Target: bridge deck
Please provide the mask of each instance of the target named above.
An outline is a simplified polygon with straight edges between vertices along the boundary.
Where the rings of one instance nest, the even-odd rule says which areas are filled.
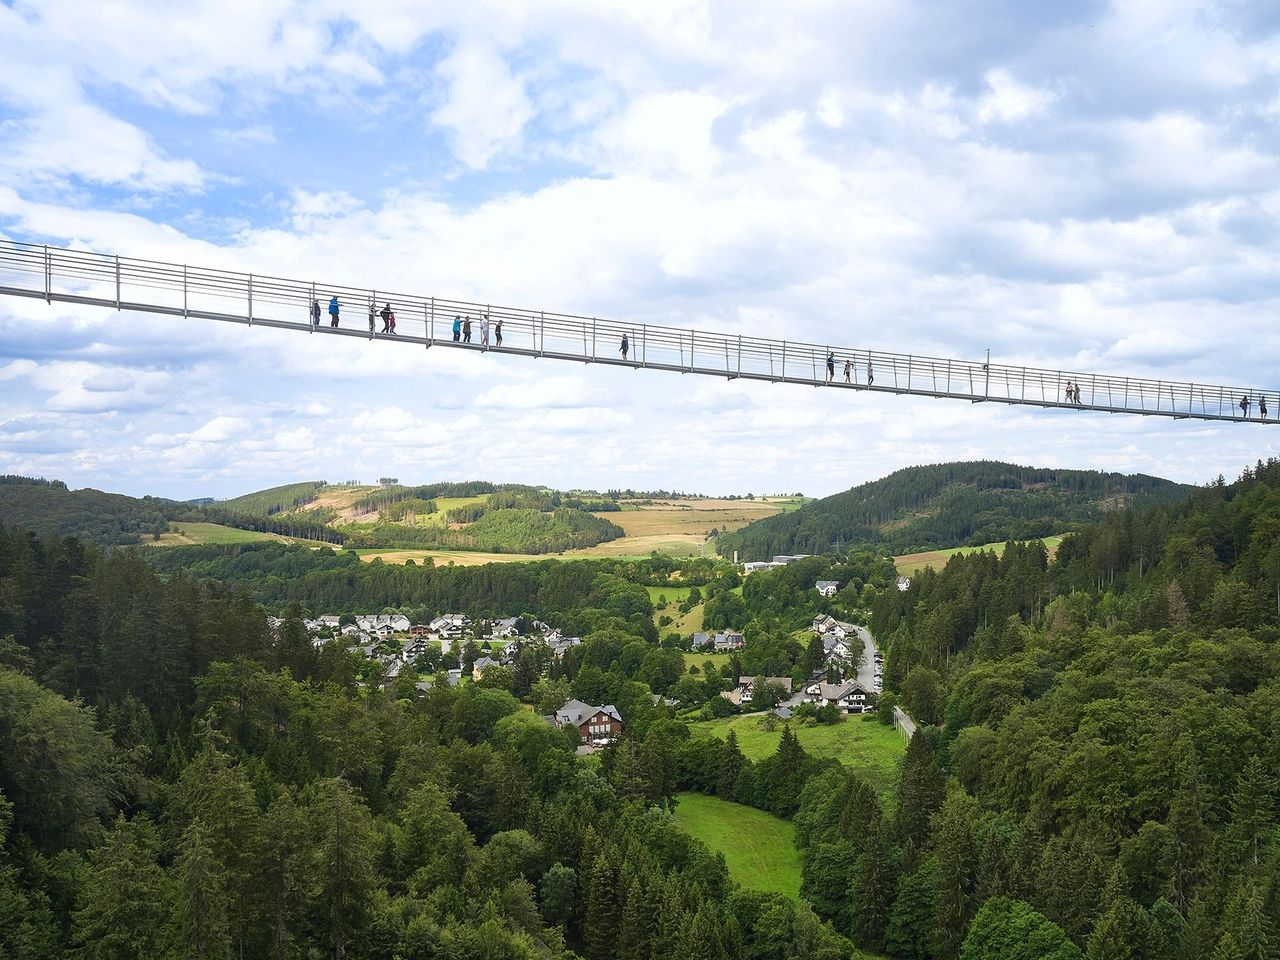
[[[293,330],[315,335],[368,338],[368,305],[390,302],[397,318],[397,336],[376,335],[403,344],[481,351],[626,367],[842,389],[1124,414],[1257,423],[1280,423],[1278,391],[920,356],[838,346],[717,333],[313,282],[132,258],[12,241],[0,241],[0,295]],[[502,346],[480,344],[479,318],[485,314],[502,324]],[[456,315],[472,318],[472,343],[454,342],[450,326]],[[327,300],[336,294],[343,308],[340,327],[330,327]],[[310,323],[309,308],[318,299],[323,313],[319,326]],[[1066,399],[1067,383],[1079,385],[1079,403]],[[834,379],[828,380],[827,355],[836,356]],[[625,334],[631,349],[624,359],[619,348]],[[1245,396],[1252,400],[1246,417],[1238,405]],[[1267,401],[1269,418],[1260,417],[1259,400]],[[845,362],[850,361],[849,381],[845,381]]]

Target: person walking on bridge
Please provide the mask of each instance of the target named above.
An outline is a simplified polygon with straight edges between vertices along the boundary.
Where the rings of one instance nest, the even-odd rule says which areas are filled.
[[[1067,403],[1075,403],[1075,388],[1071,380],[1067,380],[1065,387],[1065,398]]]
[[[852,363],[851,359],[846,359],[843,370],[844,383],[851,383]]]
[[[322,312],[318,299],[314,299],[310,309],[310,313],[311,323],[313,328],[318,328],[320,323]]]
[[[1265,396],[1259,396],[1259,417],[1264,420],[1268,418],[1268,409]]]
[[[502,328],[502,320],[500,317],[495,323],[494,331],[495,335],[496,347],[501,348],[503,343]]]
[[[627,334],[625,332],[622,336],[619,352],[625,362],[628,358],[628,354],[630,345]]]
[[[383,322],[383,326],[381,332],[385,334],[392,332],[391,322],[392,312],[389,303],[386,303],[379,314]]]
[[[833,351],[829,351],[826,359],[827,377],[827,383],[834,381],[835,371],[835,365],[836,359]]]
[[[463,339],[463,343],[471,343],[472,336],[471,323],[471,318],[468,316],[464,318],[462,327]]]
[[[338,299],[335,294],[328,303],[328,312],[331,318],[331,328],[337,328],[339,324],[340,307]]]
[[[452,325],[453,342],[460,342],[462,324],[462,320],[460,315],[456,315]]]
[[[874,373],[871,360],[869,354],[867,368],[867,384],[869,386],[874,384]]]
[[[1249,408],[1251,404],[1251,398],[1246,394],[1239,402],[1239,406],[1242,412],[1242,416],[1246,419],[1249,415]]]
[[[368,313],[368,327],[370,335],[375,333],[375,319],[376,315],[375,310],[376,308],[374,303],[370,301]]]
[[[489,346],[490,324],[489,314],[482,314],[480,325],[481,339],[481,345],[485,347]]]

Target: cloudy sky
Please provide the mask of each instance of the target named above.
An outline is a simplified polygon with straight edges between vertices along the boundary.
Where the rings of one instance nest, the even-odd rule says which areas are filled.
[[[1263,0],[1078,2],[838,0],[781,5],[750,0],[341,2],[269,0],[169,3],[0,0],[0,235],[147,257],[634,320],[919,353],[1082,369],[1280,387],[1274,359],[1280,346],[1280,6]],[[985,457],[1033,464],[1142,471],[1198,483],[1276,453],[1276,429],[1020,409],[626,371],[294,334],[0,299],[0,469],[137,494],[220,497],[294,479],[488,479],[589,487],[665,487],[709,492],[836,491],[908,464]]]

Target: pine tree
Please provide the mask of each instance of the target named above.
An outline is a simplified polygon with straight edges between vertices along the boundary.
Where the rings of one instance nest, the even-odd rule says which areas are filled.
[[[1237,788],[1231,802],[1232,818],[1230,834],[1241,858],[1257,866],[1260,861],[1262,843],[1274,827],[1276,822],[1273,795],[1277,782],[1268,772],[1261,758],[1255,755],[1249,758],[1237,782]]]
[[[697,911],[690,916],[681,937],[678,955],[682,960],[723,960],[724,954],[721,936],[721,922],[711,903],[704,901]]]
[[[228,918],[228,902],[225,873],[209,842],[208,832],[202,821],[197,818],[190,823],[184,832],[177,863],[178,885],[177,912],[177,942],[182,956],[191,960],[209,960],[220,957],[229,958],[233,949]]]
[[[900,960],[925,960],[929,955],[929,944],[932,930],[936,871],[932,858],[925,858],[914,871],[903,878],[894,901],[885,938],[885,952]]]
[[[1273,960],[1277,939],[1271,918],[1266,914],[1262,895],[1253,880],[1246,878],[1241,880],[1228,905],[1223,921],[1223,927],[1235,941],[1244,960]]]
[[[583,939],[589,960],[610,960],[614,957],[620,916],[617,888],[617,871],[613,865],[611,852],[607,850],[596,857],[591,869],[586,896],[586,908],[583,926]]]
[[[958,790],[948,797],[936,819],[934,829],[934,856],[937,868],[934,910],[934,949],[938,957],[947,960],[957,956],[977,906],[974,896],[976,884],[976,851],[973,838],[976,803],[966,794]]]
[[[803,786],[807,756],[788,724],[784,727],[782,735],[775,753],[770,759],[766,784],[769,808],[776,816],[789,817],[797,809],[801,790]]]
[[[652,943],[655,920],[655,907],[649,895],[648,889],[637,879],[633,879],[628,886],[626,902],[622,912],[621,927],[618,933],[617,960],[648,960]]]
[[[1164,960],[1166,948],[1161,930],[1149,913],[1129,897],[1122,896],[1113,900],[1095,927],[1089,939],[1086,950],[1087,960]]]
[[[938,767],[931,734],[923,730],[918,730],[912,737],[902,761],[898,787],[898,803],[895,818],[895,829],[898,839],[909,851],[922,848],[928,839],[931,819],[943,803],[946,779]]]
[[[312,871],[317,887],[314,901],[318,911],[321,931],[332,947],[335,960],[343,960],[352,936],[364,926],[374,886],[372,862],[373,842],[369,812],[348,782],[339,778],[319,781],[310,809],[311,818],[318,831]]]
[[[674,876],[666,879],[654,892],[654,897],[658,904],[652,940],[651,957],[655,960],[678,957],[682,935],[686,921],[686,915],[678,879]]]
[[[1188,736],[1179,739],[1185,759],[1180,771],[1178,789],[1170,803],[1166,824],[1173,836],[1173,901],[1184,912],[1203,877],[1203,866],[1208,840],[1208,833],[1204,821],[1204,814],[1208,804],[1203,776],[1195,750]]]
[[[891,831],[887,822],[880,818],[870,830],[859,861],[851,894],[852,918],[852,937],[862,946],[877,953],[882,950],[896,891],[896,872],[893,855]]]
[[[307,899],[307,872],[312,853],[310,832],[304,810],[298,807],[290,790],[286,787],[268,809],[263,822],[261,859],[254,889],[260,897],[267,927],[269,954],[275,960],[284,960],[295,955],[294,945],[301,927]]]
[[[82,960],[123,960],[162,955],[164,930],[170,914],[171,888],[155,857],[155,840],[151,828],[143,822],[127,822],[118,817],[115,826],[102,845],[91,852],[87,871],[77,899],[78,906],[73,915],[73,941]]]
[[[724,745],[720,755],[720,764],[716,784],[716,795],[723,800],[732,800],[741,770],[745,759],[739,747],[735,731],[730,729]]]

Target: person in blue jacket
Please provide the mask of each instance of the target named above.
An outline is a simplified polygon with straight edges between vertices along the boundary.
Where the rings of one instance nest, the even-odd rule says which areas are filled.
[[[454,320],[452,326],[453,342],[459,342],[461,338],[462,324],[462,320],[460,315],[457,315]]]
[[[338,299],[335,294],[331,299],[328,306],[328,312],[331,318],[331,327],[337,328],[339,324],[339,316],[340,308]]]
[[[836,358],[833,351],[829,351],[826,359],[827,377],[827,381],[830,382],[834,380]]]

